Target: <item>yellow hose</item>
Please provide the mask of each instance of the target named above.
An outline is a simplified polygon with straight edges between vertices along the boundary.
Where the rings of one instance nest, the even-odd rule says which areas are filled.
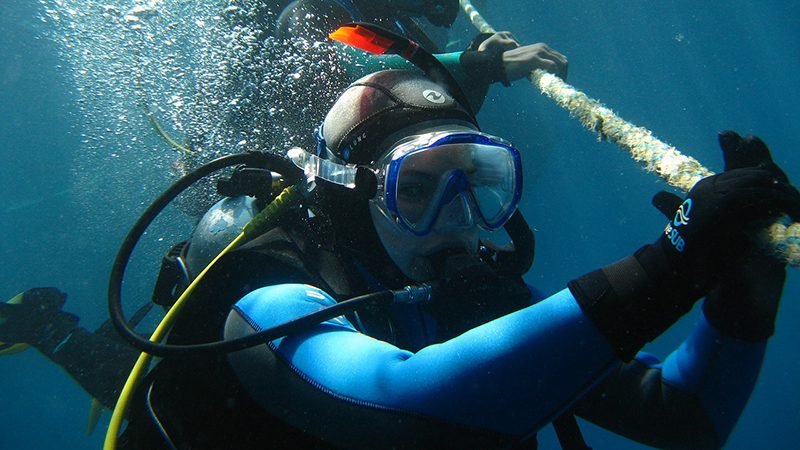
[[[143,352],[138,358],[121,392],[110,421],[104,445],[104,450],[114,450],[130,400],[140,382],[142,376],[149,366],[152,356]],[[205,275],[218,260],[245,240],[245,235],[243,231],[205,267],[200,273],[189,285],[169,310],[149,339],[153,342],[160,342],[170,329],[185,303]]]
[[[695,159],[684,155],[677,149],[653,136],[652,132],[642,127],[637,126],[623,119],[611,110],[559,78],[540,69],[535,69],[528,78],[544,95],[553,100],[573,117],[577,118],[585,127],[597,134],[599,139],[607,140],[628,151],[634,159],[644,166],[645,170],[656,173],[672,186],[687,192],[701,179],[714,174]],[[800,267],[800,223],[792,223],[788,218],[784,217],[764,231],[761,237],[777,257],[794,267]],[[460,0],[462,8],[474,26],[481,32],[496,32],[486,21],[468,0]]]
[[[295,186],[288,186],[268,205],[246,225],[241,233],[208,264],[187,287],[167,313],[151,336],[149,341],[160,342],[171,328],[184,305],[193,292],[210,269],[226,254],[248,240],[259,235],[275,225],[288,209],[303,198],[302,190]],[[138,386],[143,375],[148,368],[152,356],[142,351],[135,364],[121,392],[113,412],[106,435],[104,446],[104,450],[114,450],[130,401]]]

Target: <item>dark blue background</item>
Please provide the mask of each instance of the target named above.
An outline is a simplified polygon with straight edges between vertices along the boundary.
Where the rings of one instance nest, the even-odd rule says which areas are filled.
[[[734,0],[723,2],[632,0],[613,2],[487,1],[482,13],[496,28],[512,30],[522,42],[546,41],[570,58],[569,82],[717,171],[722,169],[715,134],[725,128],[760,135],[772,147],[774,157],[794,180],[800,178],[798,123],[800,55],[799,8],[795,2]],[[149,129],[141,129],[141,153],[116,151],[138,147],[109,136],[105,154],[83,141],[93,142],[80,109],[72,64],[48,35],[52,24],[39,20],[42,6],[33,2],[1,2],[0,7],[0,251],[0,298],[8,298],[29,286],[56,285],[71,293],[67,309],[80,315],[87,329],[97,326],[106,318],[105,291],[110,265],[122,237],[145,205],[170,179],[152,149],[158,145]],[[522,80],[510,89],[494,87],[481,115],[485,131],[512,139],[524,153],[526,186],[522,207],[538,234],[537,262],[528,279],[546,291],[561,289],[570,278],[617,259],[656,237],[665,222],[649,204],[650,196],[665,185],[639,169],[629,157],[611,144],[600,142]],[[108,415],[92,437],[83,437],[89,399],[74,383],[34,351],[0,359],[0,448],[98,448]],[[800,365],[796,345],[800,336],[800,277],[790,269],[776,335],[771,341],[760,380],[727,448],[796,448],[800,418]],[[697,310],[648,348],[664,358],[691,328]],[[585,424],[588,442],[596,449],[632,449],[641,447]],[[547,428],[541,436],[542,448],[554,448],[552,433]],[[173,240],[167,231],[152,234],[153,239]],[[133,279],[133,292],[150,281]],[[145,269],[158,263],[144,261]]]

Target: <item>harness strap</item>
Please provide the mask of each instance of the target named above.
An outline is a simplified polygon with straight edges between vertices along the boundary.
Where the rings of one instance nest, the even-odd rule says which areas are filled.
[[[567,412],[552,422],[558,439],[563,450],[593,450],[586,443],[583,437],[574,414]]]

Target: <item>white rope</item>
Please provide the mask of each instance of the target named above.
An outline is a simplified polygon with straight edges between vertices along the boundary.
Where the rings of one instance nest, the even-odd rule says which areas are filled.
[[[623,119],[610,109],[565,82],[556,76],[537,68],[528,78],[544,95],[550,98],[603,140],[607,140],[628,151],[647,171],[656,173],[670,185],[683,191],[687,192],[701,179],[714,174],[694,158],[684,155],[677,149],[653,136],[652,132],[642,127],[637,126]],[[792,223],[788,218],[784,217],[764,231],[760,237],[769,245],[775,255],[794,267],[800,267],[800,223]],[[462,8],[474,26],[481,32],[494,32],[494,28],[486,22],[469,0],[460,0]]]
[[[480,13],[476,10],[469,0],[460,0],[460,4],[463,10],[473,25],[479,32],[484,33],[495,33],[494,28],[484,20]]]
[[[581,122],[584,126],[598,135],[598,139],[609,141],[627,150],[636,161],[640,162],[647,171],[656,173],[672,186],[687,192],[701,179],[714,174],[695,159],[682,154],[674,147],[654,137],[650,131],[627,122],[608,108],[569,85],[555,75],[537,69],[530,76],[532,83],[540,88],[542,93],[553,100]]]

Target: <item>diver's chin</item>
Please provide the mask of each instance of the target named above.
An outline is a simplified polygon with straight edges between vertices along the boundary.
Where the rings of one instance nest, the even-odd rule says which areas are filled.
[[[435,279],[439,274],[436,267],[444,255],[457,253],[463,255],[472,254],[473,256],[477,254],[479,243],[479,230],[473,226],[461,229],[444,232],[437,230],[426,236],[416,236],[401,228],[386,214],[372,202],[370,210],[375,228],[383,246],[398,269],[407,277],[416,282],[423,282]]]
[[[441,278],[448,272],[448,268],[452,266],[452,260],[473,259],[477,257],[477,249],[466,245],[462,242],[447,245],[439,245],[420,255],[416,255],[412,258],[411,263],[407,266],[406,275],[417,282],[423,282]]]
[[[404,267],[401,267],[401,271],[409,278],[415,282],[420,283],[430,281],[436,278],[436,274],[433,268],[431,261],[426,257],[414,257],[409,264]]]
[[[477,252],[461,247],[453,247],[451,248],[444,248],[429,256],[427,259],[430,269],[434,277],[438,279],[445,278],[452,276],[453,268],[464,264],[464,261],[478,261]]]
[[[444,273],[444,268],[449,264],[446,262],[454,258],[464,258],[468,257],[473,258],[477,255],[477,244],[474,248],[463,241],[458,241],[454,242],[440,242],[425,249],[419,249],[415,252],[409,252],[408,256],[404,264],[397,265],[405,275],[416,282],[425,282],[440,278]]]

